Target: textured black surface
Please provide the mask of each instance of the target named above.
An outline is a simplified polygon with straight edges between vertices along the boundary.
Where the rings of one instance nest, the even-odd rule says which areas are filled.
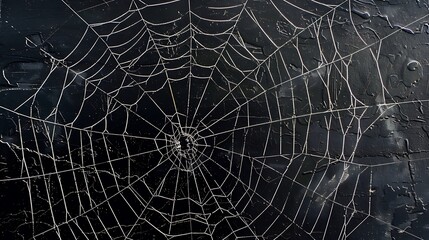
[[[429,153],[428,99],[429,7],[427,1],[241,0],[191,1],[123,0],[26,0],[21,1],[3,0],[0,4],[0,164],[0,239],[429,239],[429,216],[427,210],[429,195]]]

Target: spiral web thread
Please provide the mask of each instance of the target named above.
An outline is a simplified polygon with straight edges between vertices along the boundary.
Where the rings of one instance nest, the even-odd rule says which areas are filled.
[[[329,4],[316,1],[244,1],[208,1],[204,3],[177,0],[158,3],[154,1],[127,0],[123,1],[105,1],[89,7],[62,1],[81,34],[68,53],[53,53],[28,37],[25,42],[29,48],[37,48],[48,61],[49,71],[40,84],[1,89],[1,94],[21,94],[20,101],[1,102],[2,119],[18,132],[17,138],[2,136],[1,143],[13,153],[14,159],[2,159],[1,182],[24,184],[26,191],[22,211],[8,218],[21,220],[14,231],[24,238],[42,239],[48,236],[94,239],[139,239],[143,236],[172,238],[211,239],[269,239],[294,234],[310,239],[346,239],[356,233],[362,225],[374,222],[409,236],[422,239],[404,227],[392,225],[388,219],[373,212],[373,176],[379,168],[404,163],[399,161],[369,161],[358,155],[363,140],[384,117],[402,105],[427,105],[427,99],[396,99],[379,63],[384,56],[384,44],[396,36],[409,35],[406,29],[414,29],[429,18],[424,8],[400,26],[387,27],[389,21],[379,17],[372,18],[371,29],[365,27],[366,19],[356,10],[362,8],[377,12],[377,5],[358,1],[333,1]],[[377,90],[372,97],[363,98],[359,84],[348,80],[359,73],[362,56],[366,58],[372,80],[368,84]],[[50,38],[66,33],[68,29],[59,29]],[[50,96],[51,101],[46,104],[45,97]]]

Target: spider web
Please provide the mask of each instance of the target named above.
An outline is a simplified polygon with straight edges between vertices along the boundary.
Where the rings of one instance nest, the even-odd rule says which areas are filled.
[[[93,1],[76,2],[63,0],[50,7],[57,10],[58,27],[39,33],[34,33],[7,17],[2,23],[26,45],[19,53],[31,56],[28,60],[12,61],[4,67],[0,90],[0,119],[1,123],[0,166],[1,202],[6,208],[1,214],[2,236],[26,239],[277,239],[361,239],[365,237],[381,238],[422,239],[427,235],[426,197],[424,172],[427,167],[427,146],[419,142],[428,137],[425,121],[428,104],[426,82],[422,82],[427,63],[424,53],[428,29],[428,6],[419,1],[402,4],[398,1],[346,1],[250,0],[204,1],[176,0],[159,2],[151,0]],[[48,7],[48,3],[41,3],[40,9]]]

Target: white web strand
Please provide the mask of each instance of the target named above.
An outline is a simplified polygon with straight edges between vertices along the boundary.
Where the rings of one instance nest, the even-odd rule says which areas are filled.
[[[360,2],[348,0],[332,4],[310,1],[318,7],[313,8],[297,2],[272,0],[264,2],[249,0],[202,4],[188,0],[176,0],[159,3],[132,0],[116,5],[118,1],[112,0],[79,9],[79,4],[62,1],[64,6],[83,28],[69,53],[56,54],[40,47],[41,54],[50,61],[48,73],[40,84],[0,90],[0,94],[28,91],[18,103],[0,103],[0,109],[8,115],[18,131],[17,140],[1,136],[0,144],[7,146],[21,166],[0,178],[0,183],[24,182],[28,192],[27,207],[16,215],[27,215],[32,239],[41,239],[52,234],[57,237],[131,239],[153,236],[221,239],[237,238],[268,239],[297,233],[311,239],[346,239],[356,233],[360,227],[373,221],[397,232],[419,239],[424,238],[404,227],[395,225],[385,216],[378,215],[373,211],[374,171],[394,165],[427,161],[426,157],[386,162],[365,162],[358,153],[367,133],[387,115],[404,105],[428,104],[428,99],[397,99],[384,78],[385,71],[381,65],[384,44],[411,27],[429,19],[427,13],[412,17],[406,24],[386,30],[382,24],[378,25],[384,32],[370,36],[361,28],[363,24],[354,13]],[[357,70],[355,60],[364,55],[372,64],[376,94],[370,99],[364,99],[352,79]],[[62,108],[72,91],[78,89],[81,94],[72,100],[77,110],[69,115]],[[54,105],[44,106],[41,98],[48,94],[54,81],[58,92]],[[310,16],[301,22],[293,19],[286,12]],[[346,31],[353,43],[345,44],[341,30]],[[38,43],[26,37],[27,47],[37,47]],[[118,12],[102,13],[124,5]],[[3,76],[10,85],[12,81],[4,71]]]

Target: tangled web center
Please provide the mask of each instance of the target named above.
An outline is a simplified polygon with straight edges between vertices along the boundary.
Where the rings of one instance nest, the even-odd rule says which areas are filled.
[[[182,159],[188,160],[189,161],[195,158],[197,150],[196,148],[197,144],[195,139],[191,134],[187,133],[183,133],[176,139],[174,139],[175,145],[175,149],[177,153],[178,156]]]

